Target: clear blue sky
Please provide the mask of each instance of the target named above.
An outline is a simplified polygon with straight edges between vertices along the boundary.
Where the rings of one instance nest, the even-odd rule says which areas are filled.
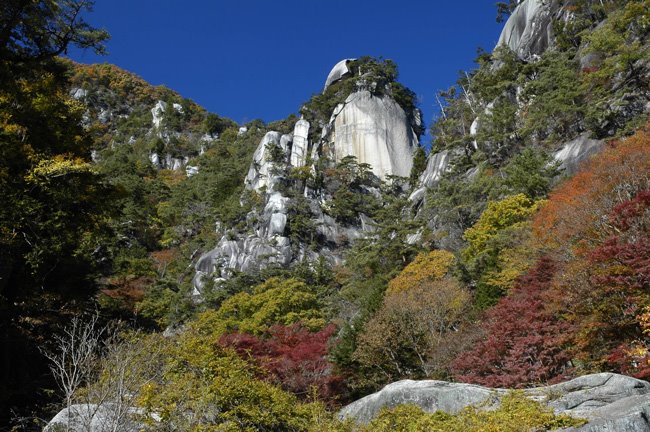
[[[436,112],[435,92],[448,87],[455,81],[458,71],[471,68],[477,47],[493,49],[502,27],[495,22],[495,0],[430,1],[337,0],[96,0],[94,12],[86,18],[93,26],[105,28],[111,33],[107,56],[98,57],[90,52],[70,51],[70,58],[83,63],[110,62],[135,73],[154,85],[164,84],[212,111],[241,123],[257,118],[269,121],[281,119],[294,112],[315,92],[319,92],[331,67],[342,58],[372,55],[394,60],[398,65],[402,82],[417,93],[428,125]]]

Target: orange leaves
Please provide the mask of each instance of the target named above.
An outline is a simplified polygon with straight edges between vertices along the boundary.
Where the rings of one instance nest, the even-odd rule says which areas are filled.
[[[629,199],[650,184],[650,124],[629,138],[612,143],[609,147],[586,163],[578,174],[566,181],[552,192],[547,203],[543,206],[534,219],[533,228],[534,235],[542,244],[552,247],[559,247],[566,243],[575,247],[577,241],[581,239],[591,245],[613,232],[608,216],[614,206]]]

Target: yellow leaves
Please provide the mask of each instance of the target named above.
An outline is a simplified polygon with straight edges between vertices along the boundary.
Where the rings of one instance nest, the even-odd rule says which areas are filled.
[[[649,305],[644,308],[642,313],[638,316],[638,320],[644,334],[650,336],[650,305]]]
[[[95,170],[91,164],[80,158],[71,158],[65,155],[57,155],[50,159],[43,159],[33,168],[26,174],[25,179],[27,182],[37,184],[47,183],[52,179],[71,175],[86,174],[94,174]]]
[[[523,194],[517,194],[496,202],[490,202],[485,210],[481,215],[478,221],[470,228],[465,231],[464,238],[468,243],[468,247],[462,252],[465,259],[470,260],[479,255],[484,249],[490,240],[496,236],[499,232],[505,228],[516,226],[516,224],[523,222],[529,217],[534,214],[542,203],[542,201],[534,201],[530,199]]]
[[[414,261],[404,268],[399,275],[389,282],[388,287],[387,294],[392,294],[408,290],[408,289],[422,285],[423,283],[442,279],[448,272],[455,260],[454,255],[448,251],[440,250],[435,250],[428,253],[422,253],[417,256]]]
[[[257,335],[263,333],[274,324],[287,325],[300,322],[307,328],[311,330],[317,330],[323,327],[325,323],[323,312],[319,309],[316,296],[305,283],[295,279],[282,280],[278,278],[271,278],[256,287],[252,294],[244,292],[235,295],[227,299],[217,311],[209,311],[202,313],[196,321],[194,327],[204,334],[220,335],[232,331],[244,332]]]
[[[449,432],[515,432],[537,430],[550,430],[583,425],[587,421],[564,415],[555,415],[552,409],[548,408],[537,402],[527,398],[523,392],[510,392],[502,396],[499,406],[494,409],[486,409],[490,402],[489,398],[481,407],[470,406],[453,415],[438,411],[431,414],[426,413],[416,406],[412,405],[400,405],[394,408],[384,408],[377,417],[361,430],[367,432],[400,431],[407,432],[416,431]]]

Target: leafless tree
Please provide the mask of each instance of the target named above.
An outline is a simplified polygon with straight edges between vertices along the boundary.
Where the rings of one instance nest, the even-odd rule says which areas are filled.
[[[66,406],[69,412],[74,400],[74,396],[81,387],[92,379],[95,373],[98,362],[101,340],[106,328],[98,326],[98,316],[96,315],[84,322],[80,317],[73,318],[69,326],[59,335],[54,336],[55,343],[53,351],[44,351],[44,355],[51,361],[50,369],[57,383],[64,394]],[[68,416],[68,431],[70,428],[71,416]]]
[[[55,336],[55,350],[44,354],[51,362],[51,371],[64,394],[67,413],[65,425],[58,425],[66,431],[103,432],[120,432],[135,431],[141,429],[138,419],[143,413],[136,406],[136,401],[143,386],[159,377],[161,369],[159,352],[155,345],[144,343],[142,335],[135,333],[121,336],[117,330],[99,326],[96,316],[87,321],[76,317],[60,336]]]

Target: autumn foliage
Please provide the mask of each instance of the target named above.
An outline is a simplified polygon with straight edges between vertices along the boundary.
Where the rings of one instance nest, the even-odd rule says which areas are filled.
[[[567,243],[592,243],[600,239],[603,232],[608,230],[608,215],[614,206],[631,198],[639,191],[647,188],[650,181],[650,124],[633,136],[614,143],[584,165],[580,172],[558,187],[551,193],[548,201],[534,218],[533,231],[543,245],[559,247]]]
[[[425,283],[440,279],[446,275],[455,260],[454,255],[450,252],[442,250],[434,250],[430,252],[419,254],[412,262],[403,269],[401,273],[389,282],[388,287],[388,293],[395,293],[407,290],[421,285]]]
[[[646,189],[633,198],[614,207],[607,221],[611,234],[602,238],[595,246],[576,258],[573,263],[574,267],[582,270],[569,275],[558,283],[557,289],[565,293],[565,308],[578,326],[575,341],[579,358],[591,367],[610,369],[644,378],[650,377],[650,344],[644,331],[644,314],[650,304],[650,189]]]
[[[566,332],[570,329],[569,324],[559,319],[545,308],[546,296],[558,266],[548,258],[542,258],[537,265],[518,281],[517,285],[508,296],[500,300],[498,304],[488,312],[484,326],[485,338],[472,349],[458,356],[451,366],[457,380],[496,387],[522,387],[560,379],[567,374],[567,362],[572,358],[566,348]]]
[[[335,331],[335,325],[330,325],[317,332],[311,332],[299,323],[287,326],[273,325],[265,336],[256,336],[244,333],[235,333],[222,336],[219,343],[223,346],[233,348],[242,358],[250,360],[265,371],[267,379],[302,398],[306,399],[314,395],[326,399],[333,398],[342,386],[341,377],[334,374],[333,366],[327,359],[328,340]]]

